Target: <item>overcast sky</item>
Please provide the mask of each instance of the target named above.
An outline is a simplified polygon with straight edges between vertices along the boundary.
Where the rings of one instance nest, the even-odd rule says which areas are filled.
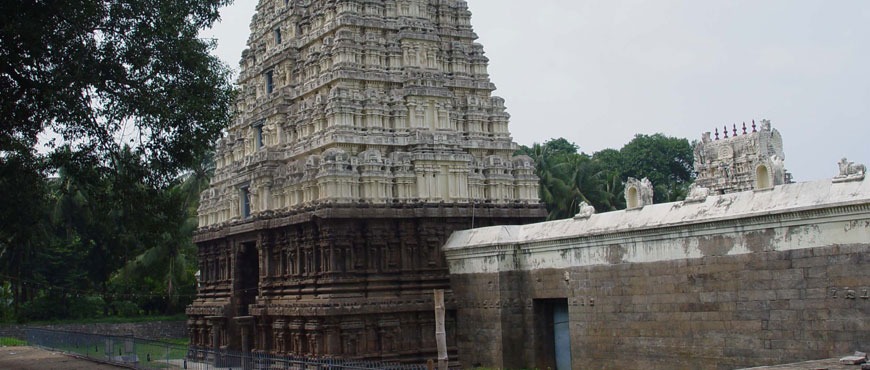
[[[704,131],[767,118],[783,135],[787,168],[799,182],[830,177],[837,173],[836,163],[843,155],[856,162],[870,164],[870,27],[870,0],[685,0],[624,1],[618,0],[468,0],[473,26],[490,60],[489,73],[512,116],[510,129],[516,142],[527,145],[561,136],[578,144],[587,154],[606,148],[619,148],[639,133],[658,133],[696,140]],[[255,10],[256,0],[240,0],[222,11],[222,21],[204,35],[218,39],[217,55],[236,70],[248,37],[250,20]]]

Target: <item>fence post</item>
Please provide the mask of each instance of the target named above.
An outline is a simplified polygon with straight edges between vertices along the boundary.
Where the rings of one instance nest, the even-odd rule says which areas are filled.
[[[125,338],[125,348],[124,346],[125,355],[129,356],[133,354],[135,352],[134,345],[134,341],[132,336],[128,336],[130,337]]]
[[[114,352],[113,340],[110,338],[105,338],[105,346],[104,350],[106,357],[112,358],[111,357],[113,356]]]

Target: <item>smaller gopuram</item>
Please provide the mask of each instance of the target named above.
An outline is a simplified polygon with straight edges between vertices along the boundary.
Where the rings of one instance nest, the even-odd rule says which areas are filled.
[[[701,141],[694,146],[694,167],[697,177],[695,184],[708,189],[714,194],[723,194],[751,190],[760,190],[791,182],[791,176],[784,168],[785,157],[782,138],[778,130],[771,128],[770,120],[761,120],[760,128],[753,119],[750,129],[744,122],[740,129],[736,124],[729,129],[726,125],[720,135],[719,129],[715,129],[715,136],[711,138],[711,132],[704,132]]]

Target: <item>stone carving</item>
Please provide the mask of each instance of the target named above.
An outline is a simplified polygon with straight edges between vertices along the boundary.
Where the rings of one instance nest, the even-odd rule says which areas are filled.
[[[252,40],[241,61],[237,118],[216,146],[216,169],[211,189],[221,190],[248,183],[251,194],[268,192],[251,211],[251,218],[261,213],[280,213],[322,204],[360,203],[393,204],[469,202],[475,200],[489,204],[538,204],[538,181],[529,158],[512,158],[516,145],[511,141],[504,99],[490,95],[494,89],[486,70],[488,61],[471,27],[466,1],[452,0],[431,7],[427,2],[386,0],[374,13],[367,1],[348,0],[340,6],[324,1],[263,1],[251,26]],[[200,227],[218,227],[240,221],[239,203],[227,195],[217,195],[200,204]],[[409,153],[406,163],[371,162],[372,158],[386,158],[397,152]],[[282,180],[266,185],[256,171]],[[335,159],[320,162],[316,155]],[[400,190],[387,185],[401,183]],[[339,157],[329,150],[341,150]]]
[[[844,157],[838,163],[839,170],[839,174],[834,178],[834,182],[860,181],[864,179],[866,171],[866,166],[863,164],[857,164],[848,160],[848,159]]]
[[[625,186],[625,196],[627,209],[639,209],[653,204],[653,197],[654,193],[653,186],[647,177],[640,180],[629,177]]]
[[[191,319],[191,344],[200,347],[212,346],[201,334],[211,329],[205,316],[225,317],[226,349],[420,362],[436,351],[434,340],[421,333],[434,332],[434,323],[425,318],[432,306],[431,289],[449,289],[448,272],[440,248],[453,231],[475,226],[527,223],[542,220],[546,213],[538,201],[538,182],[532,158],[513,155],[517,146],[511,139],[504,99],[493,96],[484,51],[472,29],[467,4],[461,0],[340,0],[261,0],[251,24],[251,41],[242,56],[236,117],[216,147],[216,169],[209,188],[201,194],[197,241],[202,281],[198,296],[187,312]],[[403,297],[399,300],[366,304],[378,296]]]
[[[697,175],[695,183],[702,187],[709,189],[711,194],[722,194],[756,189],[760,183],[766,188],[790,182],[791,176],[784,168],[785,156],[783,150],[782,137],[776,129],[772,129],[770,121],[762,120],[760,128],[752,121],[752,131],[748,132],[744,122],[742,133],[738,132],[737,125],[733,125],[732,135],[728,136],[727,126],[724,138],[720,139],[719,134],[712,140],[710,132],[703,133],[701,140],[694,146],[694,168]],[[760,182],[759,174],[768,179]]]
[[[772,155],[770,161],[771,165],[771,169],[773,173],[775,178],[780,178],[784,177],[784,170],[785,172],[784,164],[784,160],[777,155]]]
[[[685,202],[688,203],[705,202],[710,193],[710,190],[701,186],[697,184],[693,183],[690,187],[688,191],[688,195],[686,197]]]
[[[579,208],[579,212],[574,216],[573,220],[582,220],[589,219],[596,212],[595,208],[584,201],[580,203]]]

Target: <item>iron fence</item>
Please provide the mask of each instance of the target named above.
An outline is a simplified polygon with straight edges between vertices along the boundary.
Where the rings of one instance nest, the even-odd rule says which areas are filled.
[[[210,349],[184,346],[171,343],[141,339],[130,336],[116,336],[44,329],[28,329],[26,333],[28,345],[64,352],[99,362],[109,363],[135,369],[182,369],[205,370],[365,370],[377,369],[398,370],[428,370],[428,365],[414,365],[330,358],[317,358],[275,355],[263,353],[246,353],[231,351],[214,351]]]

